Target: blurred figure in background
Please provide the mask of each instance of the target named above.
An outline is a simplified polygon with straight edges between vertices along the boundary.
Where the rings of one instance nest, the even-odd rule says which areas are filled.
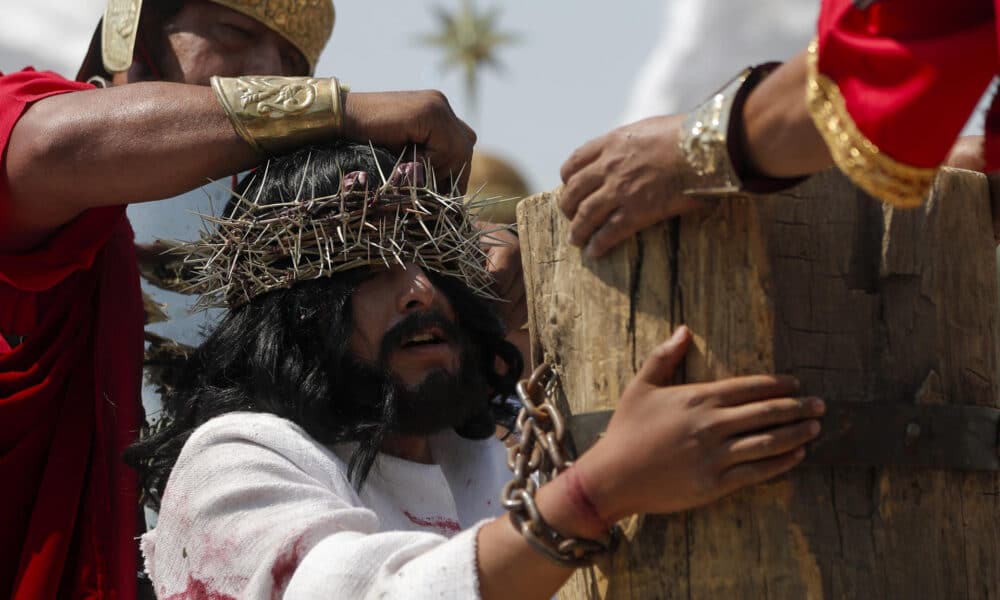
[[[678,113],[696,105],[717,88],[720,83],[742,67],[793,54],[805,46],[814,34],[818,7],[816,2],[795,0],[665,0],[661,33],[655,47],[639,70],[626,107],[623,123],[630,123],[653,116]],[[712,44],[705,42],[711,38],[725,42]]]

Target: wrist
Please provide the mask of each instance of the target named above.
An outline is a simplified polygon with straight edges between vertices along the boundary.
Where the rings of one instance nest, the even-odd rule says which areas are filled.
[[[549,526],[563,536],[568,538],[601,539],[609,533],[610,525],[599,515],[590,499],[585,496],[577,477],[571,469],[538,490],[536,500],[539,511]]]
[[[366,92],[350,92],[342,94],[343,104],[343,110],[341,134],[344,138],[366,143],[376,136],[378,132],[373,132],[375,122],[371,115],[377,115],[379,111],[378,100],[378,93]]]
[[[622,492],[626,487],[627,482],[619,480],[618,474],[622,472],[621,468],[613,464],[614,459],[607,460],[607,448],[599,442],[575,461],[572,468],[575,472],[579,484],[603,523],[612,525],[623,518],[641,511],[629,507],[627,495]]]
[[[360,127],[360,120],[359,115],[362,114],[362,109],[364,98],[364,94],[349,92],[342,94],[343,107],[342,126],[342,131],[343,137],[350,139],[358,139],[356,134]]]
[[[786,63],[765,79],[748,95],[741,115],[745,155],[756,170],[766,177],[787,178],[811,174],[833,165],[829,152],[813,121],[806,100],[807,75],[806,54],[803,53]]]
[[[599,506],[589,489],[586,476],[574,465],[539,490],[537,500],[540,511],[548,524],[565,537],[573,537],[589,539],[601,539],[607,536],[617,520]]]
[[[713,195],[743,193],[772,193],[799,184],[805,178],[799,177],[783,178],[770,176],[759,169],[753,155],[745,119],[748,101],[758,86],[778,67],[780,63],[767,63],[745,69],[686,117],[679,138],[679,147],[694,178],[692,184],[685,189],[685,193],[695,195]]]

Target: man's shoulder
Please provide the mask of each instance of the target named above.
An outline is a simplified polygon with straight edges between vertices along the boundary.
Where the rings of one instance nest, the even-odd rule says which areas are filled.
[[[187,443],[194,445],[217,444],[243,440],[260,443],[262,442],[266,445],[290,441],[317,444],[300,426],[289,420],[270,413],[242,411],[234,411],[212,418],[195,429]]]
[[[84,90],[95,88],[92,84],[70,80],[52,71],[38,71],[31,67],[27,67],[19,71],[7,72],[0,71],[0,97],[28,102],[36,100],[46,96],[60,93]]]
[[[214,418],[199,426],[191,435],[185,444],[177,465],[213,455],[232,454],[235,460],[241,455],[248,457],[251,453],[259,460],[261,451],[294,464],[305,471],[317,471],[328,473],[332,467],[338,470],[346,470],[345,464],[331,450],[309,435],[303,428],[291,421],[270,413],[250,412],[232,412]],[[253,453],[246,452],[247,448],[253,448]]]

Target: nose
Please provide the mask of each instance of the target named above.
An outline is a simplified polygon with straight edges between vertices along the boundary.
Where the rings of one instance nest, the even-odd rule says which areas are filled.
[[[398,271],[400,293],[397,298],[397,311],[401,314],[407,314],[415,311],[426,310],[433,306],[437,295],[437,290],[428,277],[426,272],[419,266],[411,263]]]

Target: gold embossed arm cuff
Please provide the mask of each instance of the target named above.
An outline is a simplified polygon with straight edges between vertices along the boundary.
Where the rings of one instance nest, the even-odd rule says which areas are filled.
[[[275,154],[291,148],[337,135],[343,127],[343,95],[347,89],[335,78],[252,76],[225,78],[216,76],[210,80],[217,98],[232,123],[235,130],[249,145],[262,154]]]
[[[805,177],[787,178],[772,178],[755,173],[745,154],[746,143],[742,116],[744,104],[751,91],[781,63],[767,63],[754,67],[746,68],[703,103],[688,114],[683,124],[679,138],[679,146],[690,172],[684,193],[691,195],[721,195],[741,193],[770,193],[791,187],[803,181]]]

